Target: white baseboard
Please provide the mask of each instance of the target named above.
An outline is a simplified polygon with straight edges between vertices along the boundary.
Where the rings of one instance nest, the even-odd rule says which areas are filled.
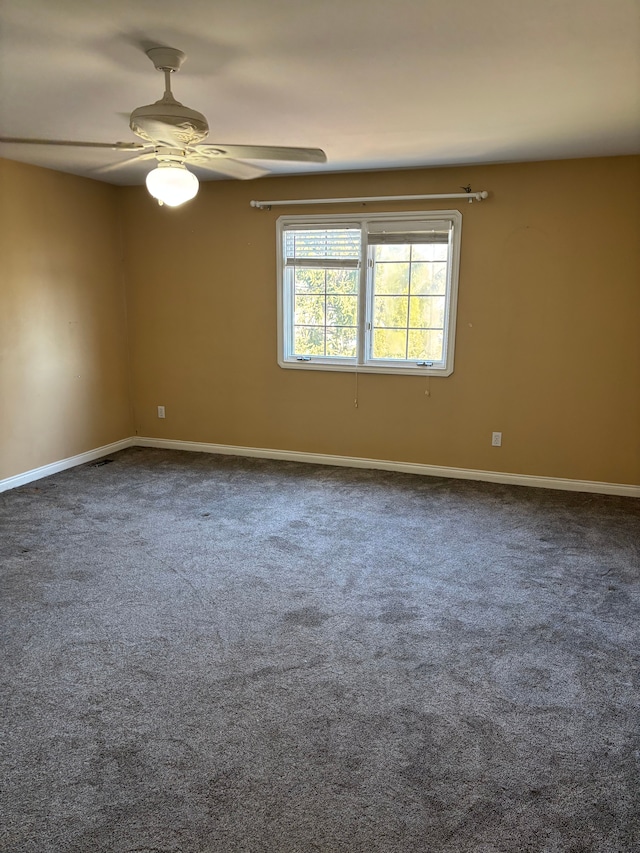
[[[70,468],[95,460],[111,453],[131,447],[135,442],[135,438],[130,437],[113,443],[31,470],[15,476],[0,480],[0,492],[12,489]]]
[[[577,480],[449,467],[443,467],[424,464],[281,450],[152,438],[136,436],[134,443],[139,446],[202,452],[217,454],[255,457],[336,466],[385,470],[429,476],[490,482],[560,490],[607,494],[640,498],[640,486],[590,481]]]
[[[14,488],[69,468],[89,462],[114,452],[134,446],[263,458],[335,466],[384,470],[447,478],[472,480],[559,490],[595,493],[640,498],[640,486],[592,481],[575,480],[549,477],[438,466],[415,463],[271,449],[134,436],[0,481],[0,492]]]

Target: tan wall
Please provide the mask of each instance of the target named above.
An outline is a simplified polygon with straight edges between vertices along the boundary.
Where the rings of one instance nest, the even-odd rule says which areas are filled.
[[[25,165],[0,160],[0,479],[118,440],[132,434],[208,442],[408,461],[437,465],[636,484],[640,482],[640,294],[638,157],[544,163],[203,184],[199,198],[181,210],[158,209],[143,188],[121,189]],[[493,192],[487,203],[461,206],[464,221],[455,373],[449,379],[366,375],[358,378],[359,407],[353,407],[357,379],[351,374],[283,370],[276,365],[275,220],[280,213],[331,210],[319,207],[255,211],[247,204],[251,198],[367,195],[453,191],[466,182]],[[134,424],[128,400],[127,343],[120,256],[120,218],[125,236],[133,370]],[[490,448],[491,430],[504,432],[503,448]],[[156,419],[156,405],[167,406],[166,421]],[[438,202],[411,205],[436,209]]]
[[[640,298],[638,158],[612,158],[482,167],[270,179],[254,182],[211,182],[203,185],[195,202],[174,211],[153,205],[143,187],[122,189],[132,346],[135,417],[139,435],[405,461],[457,467],[623,483],[640,483]],[[359,407],[353,405],[357,381],[353,374],[283,370],[276,363],[276,288],[275,219],[281,213],[330,211],[328,207],[274,209],[266,213],[249,208],[250,198],[297,198],[450,192],[468,182],[493,194],[485,203],[461,205],[463,229],[455,372],[447,379],[362,374],[359,378]],[[490,447],[491,430],[503,431],[503,448]],[[452,203],[422,202],[410,207],[436,209]],[[156,418],[156,405],[166,405],[166,421]],[[366,210],[403,209],[376,204]],[[344,204],[333,211],[350,212]]]
[[[105,184],[5,160],[0,162],[0,480],[125,438],[132,434],[120,231],[117,190]]]

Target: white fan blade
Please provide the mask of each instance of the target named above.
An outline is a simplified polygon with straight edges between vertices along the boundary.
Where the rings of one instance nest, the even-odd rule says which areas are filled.
[[[218,145],[202,144],[194,146],[198,151],[205,151],[209,155],[239,159],[268,160],[277,160],[324,163],[328,160],[325,153],[322,149],[273,146],[227,145],[223,144]]]
[[[94,174],[103,174],[117,170],[128,165],[137,163],[141,161],[153,160],[156,156],[154,151],[148,151],[121,161],[102,166],[92,170]]]
[[[268,170],[263,169],[247,163],[239,162],[230,158],[223,157],[215,158],[194,156],[186,157],[185,164],[188,168],[191,164],[195,167],[199,168],[226,176],[243,180],[252,179],[268,174]]]
[[[83,147],[130,151],[137,150],[143,150],[146,146],[141,144],[125,142],[107,143],[81,141],[14,138],[0,137],[0,143],[15,144],[53,145],[60,146]]]

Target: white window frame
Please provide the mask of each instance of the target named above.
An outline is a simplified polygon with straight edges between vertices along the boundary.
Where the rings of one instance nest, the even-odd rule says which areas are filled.
[[[277,277],[278,283],[277,308],[278,363],[282,368],[386,374],[450,376],[453,372],[462,222],[462,214],[457,210],[390,212],[362,215],[332,214],[282,216],[277,219]],[[409,227],[412,223],[448,220],[451,224],[451,235],[445,303],[443,358],[437,362],[425,362],[374,359],[370,357],[372,324],[371,319],[373,288],[372,266],[368,260],[368,224],[377,222],[401,223]],[[358,337],[357,356],[353,358],[338,356],[313,356],[302,359],[293,353],[293,295],[285,268],[284,249],[284,236],[288,227],[343,227],[350,225],[359,228],[361,235],[357,330]]]

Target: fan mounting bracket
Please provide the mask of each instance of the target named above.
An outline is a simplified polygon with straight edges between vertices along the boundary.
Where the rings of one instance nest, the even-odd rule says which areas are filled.
[[[178,49],[170,47],[159,46],[147,50],[146,53],[153,63],[157,70],[162,71],[176,72],[180,70],[181,66],[186,58],[186,54]]]
[[[154,153],[159,163],[173,163],[178,162],[182,164],[186,158],[188,153],[186,149],[163,146],[156,146],[154,149]]]

